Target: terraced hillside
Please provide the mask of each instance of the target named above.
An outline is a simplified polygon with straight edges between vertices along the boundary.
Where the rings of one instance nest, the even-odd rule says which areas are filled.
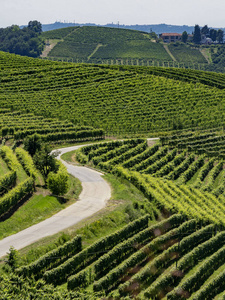
[[[51,51],[48,56],[51,57],[64,58],[83,59],[84,61],[95,62],[102,62],[102,60],[110,59],[143,59],[161,61],[173,61],[161,44],[151,42],[148,34],[137,31],[131,30],[100,27],[89,27],[85,26],[79,28],[75,27],[67,30],[63,29],[43,33],[44,38],[56,39],[58,37],[63,40],[58,43]]]
[[[212,286],[204,283],[213,281],[212,270],[220,270],[224,265],[224,231],[218,232],[215,225],[207,225],[203,226],[197,221],[193,219],[187,220],[182,215],[176,214],[154,225],[149,224],[149,215],[140,218],[114,233],[103,238],[85,249],[81,250],[81,238],[78,236],[60,248],[49,253],[33,263],[16,270],[17,275],[30,276],[42,278],[47,282],[57,285],[67,282],[67,286],[70,291],[81,287],[90,289],[94,292],[104,292],[107,298],[120,299],[126,296],[137,299],[160,299],[168,293],[168,299],[183,299],[182,295],[192,295],[192,299],[199,299],[203,295],[208,299],[224,289],[224,282],[221,286],[224,276],[221,272],[217,278],[217,283],[212,291]],[[54,258],[59,253],[64,253],[60,260]]]
[[[5,53],[0,53],[1,76],[0,97],[1,109],[7,109],[24,113],[31,113],[48,118],[57,118],[61,120],[66,120],[77,126],[91,126],[98,129],[103,128],[108,134],[149,132],[153,133],[188,128],[212,128],[224,125],[224,116],[223,109],[225,105],[224,96],[225,77],[221,74],[189,70],[151,67],[108,66],[59,63],[15,56]]]
[[[100,255],[79,267],[79,258],[82,252],[59,266],[39,275],[50,283],[61,284],[67,280],[68,289],[75,290],[80,287],[97,292],[103,291],[104,296],[115,299],[121,299],[126,296],[137,299],[180,299],[212,299],[225,290],[224,279],[224,229],[225,221],[224,214],[225,210],[224,181],[224,161],[214,157],[210,158],[205,155],[196,155],[187,148],[181,150],[170,145],[162,146],[159,142],[151,147],[147,146],[146,140],[137,139],[102,143],[83,147],[77,151],[76,158],[82,163],[88,163],[106,171],[111,172],[131,182],[143,192],[146,197],[167,215],[174,214],[160,223],[143,228],[139,224],[140,231],[124,240],[117,240],[117,245],[104,251],[107,253]],[[34,270],[32,266],[24,267],[24,275],[29,269]],[[69,265],[74,274],[68,273]],[[210,138],[209,132],[204,135]],[[73,264],[77,269],[71,268]],[[96,245],[103,241],[99,241]]]
[[[15,153],[7,146],[2,146],[0,149],[0,196],[1,194],[0,203],[0,217],[1,221],[7,218],[11,214],[13,210],[19,203],[23,203],[24,200],[32,195],[34,190],[35,182],[37,183],[41,181],[40,176],[34,166],[30,161],[30,157],[23,149],[20,158],[20,163],[18,160]],[[24,165],[24,168],[21,166]]]
[[[206,59],[205,58],[198,49],[194,49],[190,47],[188,47],[184,44],[181,44],[171,43],[168,47],[174,57],[175,57],[176,61],[181,62],[188,64],[198,63],[207,63]]]
[[[104,134],[103,130],[99,129],[95,129],[89,126],[74,126],[71,122],[48,118],[48,119],[41,116],[36,116],[31,113],[22,113],[18,111],[14,111],[12,112],[8,109],[2,109],[0,112],[0,130],[2,139],[8,139],[12,138],[17,141],[22,141],[28,136],[35,134],[35,133],[39,135],[43,142],[50,142],[52,143],[57,142],[57,143],[65,141],[67,142],[75,142],[80,141],[100,139],[104,138],[103,134]]]
[[[195,69],[204,68],[207,66],[208,62],[198,49],[192,49],[189,45],[181,44],[170,45],[169,49],[162,44],[155,40],[148,33],[132,30],[122,29],[91,26],[86,26],[82,27],[71,27],[42,33],[42,37],[49,44],[56,45],[48,54],[48,58],[65,61],[97,63],[128,65],[160,66],[183,67],[187,67]]]

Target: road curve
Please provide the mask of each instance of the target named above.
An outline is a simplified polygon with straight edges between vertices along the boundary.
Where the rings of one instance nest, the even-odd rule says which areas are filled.
[[[11,246],[18,250],[33,243],[42,238],[48,236],[55,234],[73,225],[90,216],[105,207],[107,200],[109,200],[111,196],[111,190],[109,185],[102,177],[101,173],[82,166],[73,166],[63,161],[68,170],[69,173],[76,177],[81,181],[83,189],[81,193],[78,201],[70,206],[51,217],[18,233],[5,238],[0,241],[0,257],[5,256]],[[57,156],[58,160],[62,154],[79,148],[82,146],[74,146],[57,150],[61,153]]]

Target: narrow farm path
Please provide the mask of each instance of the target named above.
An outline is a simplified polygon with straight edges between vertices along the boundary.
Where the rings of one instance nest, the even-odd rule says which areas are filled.
[[[176,62],[176,60],[174,56],[172,54],[168,47],[168,45],[164,44],[163,45],[164,48],[172,59],[172,60]]]
[[[46,45],[45,46],[45,47],[41,55],[40,55],[42,58],[47,57],[49,53],[56,45],[60,40],[48,40],[48,44]]]
[[[5,238],[0,241],[0,257],[4,256],[9,251],[10,245],[17,249],[20,249],[44,237],[55,234],[73,225],[90,216],[105,207],[107,200],[109,200],[111,196],[111,190],[109,185],[102,177],[101,173],[82,166],[73,166],[63,161],[69,173],[76,177],[81,181],[83,189],[81,193],[78,201],[70,206],[51,217],[18,233]],[[56,150],[60,152],[57,158],[60,159],[61,154],[77,149],[82,146],[74,146]]]
[[[98,44],[92,53],[88,56],[88,60],[90,60],[91,57],[97,52],[99,48],[103,46],[102,44]]]

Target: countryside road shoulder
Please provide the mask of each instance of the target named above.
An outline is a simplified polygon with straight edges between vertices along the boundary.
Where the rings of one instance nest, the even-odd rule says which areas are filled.
[[[83,189],[81,193],[78,201],[70,206],[51,217],[16,234],[10,236],[0,241],[0,257],[4,256],[9,251],[10,245],[19,250],[31,244],[42,238],[55,234],[69,227],[74,225],[105,207],[107,200],[109,200],[111,196],[111,190],[109,185],[102,177],[101,173],[85,167],[71,165],[63,161],[70,174],[76,177],[81,181]],[[66,148],[56,150],[60,152],[60,156],[65,153],[77,149],[82,146],[75,146]]]

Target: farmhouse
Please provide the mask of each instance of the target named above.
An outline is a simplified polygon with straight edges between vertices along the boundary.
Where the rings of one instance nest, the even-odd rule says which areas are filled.
[[[163,39],[163,42],[167,42],[168,43],[172,42],[181,41],[182,34],[176,33],[163,33],[158,36],[162,39]]]

